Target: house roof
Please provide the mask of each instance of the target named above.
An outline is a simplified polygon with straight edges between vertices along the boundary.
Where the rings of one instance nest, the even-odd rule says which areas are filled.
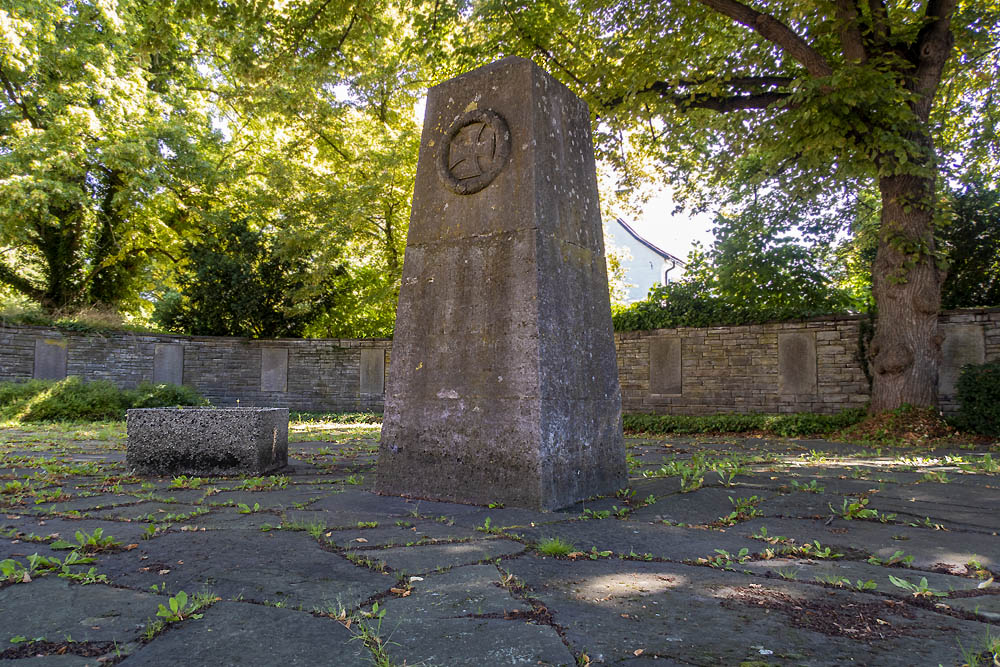
[[[651,250],[660,256],[665,260],[668,260],[679,266],[685,267],[687,263],[675,256],[665,251],[646,239],[637,232],[621,218],[616,218],[616,222],[637,241]]]

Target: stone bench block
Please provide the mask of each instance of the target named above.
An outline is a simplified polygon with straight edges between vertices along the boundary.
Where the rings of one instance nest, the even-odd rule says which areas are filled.
[[[287,449],[289,410],[285,408],[242,407],[238,408],[167,408],[131,409],[127,411],[127,432],[126,465],[140,475],[262,475],[287,466]]]

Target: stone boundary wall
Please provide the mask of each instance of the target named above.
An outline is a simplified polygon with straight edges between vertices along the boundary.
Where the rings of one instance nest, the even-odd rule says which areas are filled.
[[[123,332],[77,333],[52,328],[0,325],[0,381],[77,376],[86,381],[107,380],[123,388],[131,388],[143,381],[168,382],[192,386],[217,406],[267,406],[309,411],[381,411],[391,343],[389,339],[290,339],[252,340],[243,338],[199,337]]]
[[[858,355],[860,331],[864,316],[853,316],[742,326],[667,329],[615,333],[624,411],[667,414],[764,413],[814,412],[832,414],[848,408],[862,407],[868,402],[870,390]],[[940,317],[943,355],[939,391],[942,409],[948,413],[956,411],[955,385],[961,365],[1000,360],[1000,308],[944,312]]]
[[[292,339],[258,340],[117,332],[85,333],[0,323],[0,381],[78,376],[87,381],[108,380],[125,389],[149,381],[190,385],[218,406],[268,406],[313,411],[382,411],[391,347],[389,339]],[[615,333],[624,411],[678,414],[817,412],[830,413],[867,404],[870,389],[857,355],[862,317],[841,317],[744,326],[669,329]],[[1000,308],[943,312],[941,317],[943,359],[940,378],[940,402],[945,412],[955,411],[954,383],[963,364],[1000,360]]]

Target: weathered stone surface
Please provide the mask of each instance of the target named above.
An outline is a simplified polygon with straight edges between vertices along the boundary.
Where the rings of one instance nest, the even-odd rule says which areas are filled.
[[[261,372],[260,387],[261,391],[274,392],[287,392],[288,360],[288,348],[277,348],[267,347],[261,349]]]
[[[370,662],[371,656],[361,641],[352,641],[352,633],[334,620],[312,616],[307,612],[236,602],[221,602],[204,611],[204,619],[184,623],[133,654],[126,660],[129,665],[158,667],[177,663],[180,655],[183,662],[190,665],[360,665]]]
[[[650,392],[654,394],[682,394],[682,368],[681,339],[674,337],[668,338],[655,338],[650,340],[649,346],[650,368]]]
[[[361,352],[360,371],[360,394],[380,395],[384,393],[385,361],[385,351],[380,348],[363,348]]]
[[[33,375],[34,379],[49,379],[60,380],[65,378],[67,374],[68,341],[62,338],[43,338],[35,340],[34,366]]]
[[[618,386],[589,116],[586,105],[527,59],[508,58],[439,85],[429,91],[394,341],[376,486],[377,492],[473,503],[499,502],[550,510],[620,487],[625,479]]]
[[[943,395],[951,395],[955,393],[956,385],[962,366],[968,364],[982,364],[985,360],[985,345],[983,328],[977,324],[950,324],[941,327],[944,338],[942,345],[942,361],[939,373],[939,393]]]
[[[154,348],[153,369],[153,382],[159,384],[164,383],[178,385],[183,384],[184,349],[182,345],[174,343],[157,343]]]
[[[183,409],[152,408],[127,410],[127,466],[142,475],[232,475],[243,474],[258,475],[285,467],[287,463],[288,408],[263,408]]]
[[[81,586],[53,576],[38,579],[27,584],[18,584],[0,589],[0,605],[3,621],[0,625],[0,646],[9,647],[11,638],[20,635],[30,639],[44,637],[53,641],[60,641],[69,636],[78,641],[115,641],[123,643],[136,639],[141,635],[145,622],[155,614],[157,597],[147,592],[126,590],[103,585]],[[35,613],[27,612],[33,608]]]
[[[817,360],[815,334],[800,332],[778,334],[778,360],[780,393],[785,394],[814,394],[817,390]]]

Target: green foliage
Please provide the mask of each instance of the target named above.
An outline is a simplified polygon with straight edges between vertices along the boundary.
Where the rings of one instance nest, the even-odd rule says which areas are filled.
[[[994,436],[1000,435],[1000,361],[977,365],[968,365],[963,367],[956,386],[959,411],[953,420],[955,425],[962,430]]]
[[[629,414],[623,416],[625,432],[661,434],[674,433],[680,434],[703,433],[737,433],[762,431],[785,437],[797,437],[828,434],[859,422],[865,417],[864,410],[852,409],[833,415],[824,415],[805,413],[771,415],[765,414],[723,414],[703,416],[677,415]]]
[[[214,601],[212,596],[199,595],[189,600],[188,593],[180,591],[168,599],[168,606],[161,603],[158,607],[157,616],[167,623],[183,621],[188,618],[200,619],[203,615],[194,613]]]
[[[110,536],[103,536],[103,528],[98,527],[94,529],[93,533],[89,534],[84,531],[75,531],[76,544],[61,539],[54,542],[49,547],[55,550],[67,549],[90,553],[94,553],[108,550],[121,546],[121,543]]]
[[[169,330],[196,335],[245,336],[255,338],[300,337],[306,326],[329,308],[337,295],[332,273],[310,291],[305,289],[309,278],[300,265],[279,254],[274,242],[262,232],[252,230],[245,219],[224,219],[194,242],[187,244],[184,252],[188,259],[187,270],[177,277],[180,293],[169,293],[158,302],[153,318]]]
[[[127,408],[187,405],[206,405],[206,401],[190,388],[163,384],[159,385],[144,383],[134,390],[120,390],[108,381],[83,382],[75,376],[58,381],[36,380],[25,382],[0,382],[0,418],[26,422],[65,420],[75,421],[121,420]]]
[[[556,557],[564,557],[573,552],[575,548],[572,544],[568,543],[557,537],[555,538],[544,538],[538,545],[538,551],[544,555]]]
[[[1000,306],[1000,189],[988,186],[982,176],[969,175],[960,191],[953,193],[953,217],[939,232],[942,246],[948,260],[948,274],[942,286],[942,308],[955,308],[985,306]]]
[[[618,331],[663,328],[732,325],[805,318],[857,309],[865,305],[852,299],[849,292],[835,286],[826,265],[823,246],[803,244],[789,235],[790,221],[773,212],[765,212],[756,204],[731,217],[718,216],[714,231],[716,239],[711,249],[706,253],[697,248],[690,254],[684,276],[681,281],[651,289],[646,300],[613,308],[613,324]]]
[[[890,582],[895,586],[909,592],[915,597],[946,597],[948,593],[935,590],[928,585],[928,581],[926,577],[921,577],[920,581],[915,584],[905,579],[889,575]]]

